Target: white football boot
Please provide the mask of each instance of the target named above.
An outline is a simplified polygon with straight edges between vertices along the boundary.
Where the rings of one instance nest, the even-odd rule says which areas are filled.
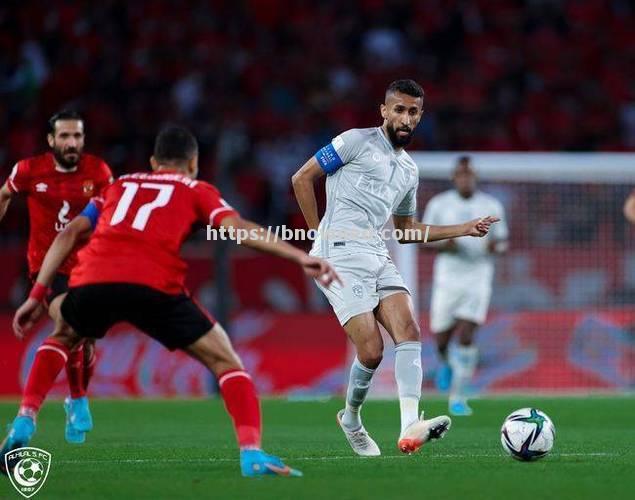
[[[380,456],[381,452],[375,441],[370,437],[368,433],[362,425],[359,429],[352,431],[343,426],[342,419],[345,410],[340,410],[337,414],[337,421],[344,433],[348,441],[354,452],[361,456]]]
[[[439,416],[425,421],[423,411],[419,420],[413,423],[404,430],[399,439],[398,446],[402,453],[411,454],[416,452],[428,441],[443,438],[451,426],[451,420],[447,415]]]

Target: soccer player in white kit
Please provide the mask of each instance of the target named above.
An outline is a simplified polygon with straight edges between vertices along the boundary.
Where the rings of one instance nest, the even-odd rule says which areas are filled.
[[[487,217],[449,226],[425,225],[416,221],[416,194],[418,183],[418,170],[416,164],[404,150],[421,118],[423,111],[423,89],[413,80],[398,80],[389,85],[380,108],[383,124],[379,127],[349,130],[336,137],[303,165],[293,177],[294,192],[309,228],[319,230],[311,254],[325,258],[333,265],[343,281],[343,285],[334,285],[328,290],[320,287],[327,297],[344,329],[355,346],[357,355],[351,368],[345,408],[338,413],[337,419],[350,445],[357,454],[364,456],[380,456],[380,449],[361,424],[360,409],[365,399],[374,373],[382,359],[383,345],[379,324],[383,325],[395,344],[395,372],[401,411],[401,430],[397,446],[405,453],[415,453],[427,440],[441,438],[452,424],[447,415],[426,420],[418,415],[422,378],[420,330],[413,313],[413,307],[408,290],[390,257],[380,231],[392,215],[395,228],[405,234],[400,243],[424,242],[464,236],[483,237],[497,218]],[[313,182],[326,173],[327,206],[323,219],[319,220]]]
[[[481,213],[491,213],[501,220],[484,239],[465,238],[451,239],[431,245],[439,251],[434,263],[432,296],[430,312],[430,329],[435,335],[439,354],[442,362],[436,377],[437,388],[442,391],[450,389],[449,410],[452,415],[462,416],[471,415],[472,410],[467,403],[466,388],[474,374],[478,359],[478,352],[473,340],[477,327],[485,321],[491,297],[494,274],[494,255],[504,253],[508,247],[508,231],[505,221],[504,208],[500,202],[491,196],[477,189],[476,174],[467,155],[459,158],[452,177],[455,188],[434,196],[428,203],[422,221],[427,224],[452,224]],[[459,343],[448,353],[449,341],[454,337]]]

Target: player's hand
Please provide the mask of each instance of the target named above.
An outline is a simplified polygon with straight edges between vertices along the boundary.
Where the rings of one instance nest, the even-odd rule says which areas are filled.
[[[333,281],[337,281],[340,285],[344,284],[332,266],[326,260],[306,255],[301,258],[300,263],[305,273],[305,274],[318,280],[321,285],[327,288],[330,286]]]
[[[466,235],[476,237],[483,237],[487,235],[492,224],[500,221],[500,218],[492,216],[488,216],[486,217],[472,220],[466,224]]]
[[[28,298],[20,307],[15,314],[13,320],[13,328],[15,336],[22,341],[26,334],[35,324],[40,318],[46,310],[44,304],[32,298]]]

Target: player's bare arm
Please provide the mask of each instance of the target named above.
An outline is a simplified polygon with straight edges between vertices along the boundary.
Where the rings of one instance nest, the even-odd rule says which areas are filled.
[[[318,163],[315,157],[311,157],[292,177],[292,183],[296,199],[304,216],[306,222],[309,229],[317,230],[320,222],[315,194],[314,185],[315,180],[324,175],[324,172]]]
[[[6,183],[0,188],[0,222],[4,218],[11,200],[13,194],[8,187]]]
[[[465,236],[482,237],[488,234],[491,224],[498,222],[500,219],[493,216],[489,216],[472,220],[462,224],[452,225],[428,225],[417,221],[414,216],[403,216],[393,215],[393,222],[396,229],[400,230],[403,236],[399,243],[408,243],[431,242]]]
[[[635,191],[633,191],[627,199],[624,205],[623,210],[624,214],[626,218],[630,223],[635,224]]]
[[[284,241],[279,240],[275,241],[263,238],[251,238],[241,241],[246,246],[264,252],[268,253],[293,261],[301,265],[305,273],[309,276],[318,280],[325,287],[329,287],[334,280],[342,284],[341,280],[331,265],[325,260],[307,255],[306,253]],[[264,234],[264,228],[255,223],[237,216],[224,217],[220,225],[226,228],[233,228],[236,230],[244,230],[249,234]]]
[[[80,215],[73,219],[65,229],[57,235],[53,243],[47,252],[32,291],[28,298],[16,312],[13,321],[13,327],[16,337],[23,339],[26,334],[35,324],[45,311],[42,300],[38,296],[38,291],[46,291],[51,284],[55,275],[66,259],[73,251],[77,245],[87,240],[92,232],[91,221],[86,217]]]
[[[423,249],[432,251],[439,252],[451,253],[456,251],[457,247],[456,243],[454,239],[446,239],[444,240],[440,240],[432,242],[428,241],[428,244],[422,246]]]

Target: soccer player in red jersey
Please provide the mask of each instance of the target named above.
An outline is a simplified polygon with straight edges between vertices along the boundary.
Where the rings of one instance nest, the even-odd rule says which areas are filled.
[[[153,172],[124,175],[107,188],[102,198],[98,197],[58,236],[48,252],[29,298],[17,312],[13,322],[16,335],[20,338],[36,321],[40,302],[58,267],[77,244],[86,239],[94,228],[90,242],[79,252],[78,263],[71,272],[69,291],[62,304],[55,331],[38,350],[25,387],[20,409],[0,452],[0,468],[3,468],[5,454],[28,443],[35,430],[35,419],[41,405],[70,352],[84,337],[101,339],[114,324],[124,321],[130,323],[171,350],[181,349],[208,368],[217,378],[226,408],[232,419],[240,449],[241,472],[244,476],[279,475],[300,475],[277,458],[262,451],[260,406],[254,385],[222,327],[196,304],[184,287],[186,266],[179,255],[181,246],[196,225],[206,224],[231,231],[246,231],[250,235],[242,243],[252,248],[292,260],[300,264],[307,275],[316,278],[325,288],[339,278],[331,266],[324,260],[310,256],[285,242],[258,238],[258,234],[265,234],[262,227],[241,218],[237,212],[223,200],[215,186],[194,179],[197,175],[198,148],[196,140],[190,132],[180,127],[168,127],[158,134],[151,160]]]
[[[30,277],[34,282],[45,255],[55,238],[83,209],[91,198],[100,194],[112,180],[110,168],[101,158],[83,153],[85,137],[84,122],[80,115],[73,111],[62,111],[52,116],[49,121],[49,132],[47,138],[51,151],[41,155],[21,160],[16,163],[10,176],[0,190],[0,222],[4,216],[12,197],[17,194],[23,194],[27,199],[30,222],[30,233],[27,258]],[[67,357],[66,370],[71,396],[65,400],[66,422],[65,435],[67,442],[80,443],[85,442],[85,433],[93,428],[86,394],[86,390],[94,369],[95,359],[94,340],[88,340],[77,346]],[[68,287],[68,277],[76,261],[76,253],[72,252],[58,270],[52,281],[44,302],[52,319],[56,320],[63,297]]]

